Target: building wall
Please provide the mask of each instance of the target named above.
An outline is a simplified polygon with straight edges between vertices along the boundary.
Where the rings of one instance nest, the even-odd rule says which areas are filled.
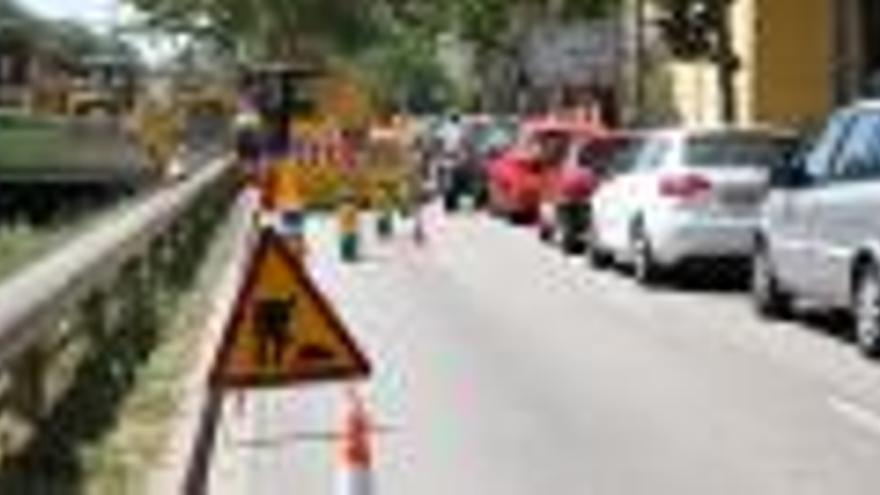
[[[675,109],[682,123],[688,125],[705,125],[718,122],[720,118],[720,107],[718,103],[718,86],[716,80],[716,72],[711,65],[706,63],[680,62],[672,62],[669,68],[672,81],[672,96]]]
[[[742,63],[736,82],[738,119],[745,124],[758,122],[794,125],[821,119],[831,109],[833,98],[832,67],[834,39],[831,3],[837,0],[737,0],[731,14],[732,32],[734,48]],[[695,125],[719,123],[721,117],[717,70],[709,63],[684,63],[672,62],[671,67],[673,86],[672,96],[682,123]]]
[[[832,107],[833,95],[832,48],[834,44],[833,17],[830,3],[836,0],[800,0],[796,2],[772,0],[750,0],[757,5],[754,27],[755,42],[751,50],[755,58],[754,70],[748,76],[754,97],[751,120],[766,121],[795,125],[823,119]]]
[[[836,43],[832,65],[834,73],[835,97],[838,104],[846,104],[855,99],[870,97],[875,98],[880,97],[880,46],[877,42],[880,37],[880,3],[875,0],[834,0],[832,4],[832,14],[835,19]]]

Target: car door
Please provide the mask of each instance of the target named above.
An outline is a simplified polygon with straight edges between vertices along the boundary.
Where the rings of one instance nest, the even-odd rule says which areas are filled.
[[[639,139],[620,151],[615,159],[615,169],[605,177],[603,182],[591,199],[593,228],[599,245],[608,250],[618,252],[625,248],[626,240],[621,228],[623,206],[621,202],[626,201],[625,191],[637,166],[639,157],[647,144],[645,140]]]
[[[663,215],[656,215],[665,208],[660,194],[662,177],[682,166],[684,150],[685,134],[681,132],[672,132],[661,136],[654,142],[654,146],[649,150],[641,164],[639,171],[628,193],[634,204],[633,208],[626,212],[627,235],[631,235],[637,219],[641,220],[650,237],[657,227],[664,224]]]
[[[616,174],[607,178],[591,199],[593,229],[596,236],[595,241],[604,249],[614,252],[620,252],[625,244],[625,239],[620,228],[622,207],[621,202],[625,200],[624,191],[630,178],[631,170],[620,170]]]
[[[817,283],[821,280],[814,267],[815,259],[814,218],[817,200],[831,183],[833,162],[852,123],[852,115],[848,112],[841,112],[832,117],[825,129],[803,160],[805,180],[797,186],[774,191],[771,196],[766,219],[770,236],[770,246],[776,273],[782,283],[799,294],[815,295]]]
[[[855,118],[844,142],[833,162],[831,184],[816,191],[811,201],[814,211],[811,237],[813,248],[810,252],[815,282],[814,295],[833,306],[843,306],[849,303],[851,291],[851,272],[857,249],[869,239],[877,237],[880,206],[877,184],[880,173],[880,111],[861,112]]]

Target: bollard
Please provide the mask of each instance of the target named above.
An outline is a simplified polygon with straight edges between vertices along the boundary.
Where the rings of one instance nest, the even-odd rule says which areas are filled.
[[[376,225],[377,233],[380,239],[389,239],[393,234],[393,215],[392,211],[386,208],[381,211],[377,217],[377,221]]]
[[[348,262],[355,262],[359,259],[360,255],[359,222],[359,213],[358,208],[353,200],[345,200],[340,207],[339,213],[340,253],[342,260]]]
[[[380,239],[386,240],[393,235],[394,196],[392,188],[389,184],[380,184],[378,191],[378,212],[376,226],[377,234]]]

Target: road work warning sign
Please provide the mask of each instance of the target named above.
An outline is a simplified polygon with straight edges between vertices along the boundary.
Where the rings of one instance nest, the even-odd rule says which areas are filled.
[[[343,323],[317,288],[299,259],[291,253],[282,239],[267,229],[262,232],[229,321],[210,378],[211,386],[227,388],[269,387],[314,381],[354,379],[366,377],[370,371],[369,363],[350,337]]]

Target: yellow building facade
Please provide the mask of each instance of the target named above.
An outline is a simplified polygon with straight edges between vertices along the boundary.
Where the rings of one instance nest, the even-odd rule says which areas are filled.
[[[736,80],[737,118],[742,123],[766,123],[796,126],[807,125],[822,121],[835,106],[869,95],[880,96],[880,0],[735,0],[731,13],[731,28],[734,49],[742,64]],[[667,66],[673,110],[677,119],[683,123],[695,125],[718,123],[721,117],[717,70],[709,63],[670,62]]]

